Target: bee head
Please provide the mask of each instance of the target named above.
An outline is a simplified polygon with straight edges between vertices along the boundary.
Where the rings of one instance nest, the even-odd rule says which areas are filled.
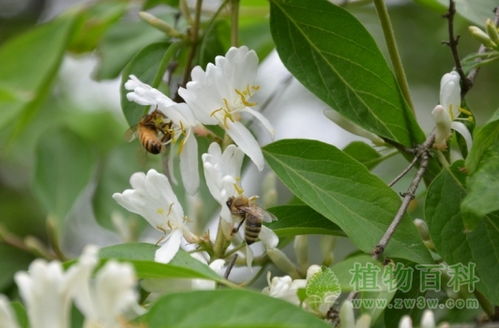
[[[227,201],[226,200],[226,204],[230,210],[231,206],[232,207],[234,199],[234,197],[229,197]]]

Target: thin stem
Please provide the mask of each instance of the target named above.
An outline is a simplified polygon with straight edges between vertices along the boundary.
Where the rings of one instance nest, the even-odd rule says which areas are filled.
[[[431,134],[422,146],[421,149],[420,161],[420,165],[416,174],[407,190],[404,194],[404,197],[402,203],[387,230],[378,243],[373,252],[373,259],[379,259],[391,238],[396,230],[408,208],[410,201],[414,199],[416,191],[427,169],[429,161],[429,150],[432,146],[435,138],[435,134]]]
[[[478,65],[482,60],[478,59],[476,62],[476,66],[468,73],[467,78],[470,82],[472,86],[480,69],[480,65]],[[494,22],[497,28],[498,26],[499,28],[499,7],[494,8],[495,17]],[[479,49],[478,51],[478,55],[482,55],[486,52],[487,48],[482,44]]]
[[[408,166],[395,178],[389,183],[389,187],[391,187],[395,184],[401,179],[412,169],[419,159],[419,155],[416,155]]]
[[[193,63],[196,53],[199,41],[198,38],[199,38],[200,18],[201,18],[202,4],[203,0],[197,0],[196,3],[195,14],[195,18],[193,23],[189,31],[191,46],[188,56],[183,79],[182,86],[185,86],[189,80],[190,73],[192,69]]]
[[[235,47],[237,47],[239,42],[239,8],[240,0],[231,0],[231,45]]]
[[[454,36],[454,18],[456,13],[454,0],[449,0],[449,5],[447,13],[442,16],[448,20],[448,29],[449,41],[442,42],[450,47],[456,70],[460,76],[461,86],[461,96],[463,97],[469,90],[473,84],[464,73],[458,51],[457,47],[459,42],[459,36]]]
[[[372,258],[377,260],[380,258],[404,216],[411,200],[415,198],[416,191],[423,178],[424,175],[428,167],[429,161],[429,152],[433,145],[435,137],[433,132],[426,140],[424,143],[419,146],[415,158],[419,159],[420,164],[418,170],[409,187],[405,193],[401,204],[391,223],[375,247],[372,252]],[[348,294],[347,299],[350,301],[357,297],[358,293],[357,291],[353,291]],[[331,307],[330,311],[334,312],[335,308]]]
[[[402,92],[409,106],[414,113],[414,107],[413,103],[411,99],[409,88],[405,72],[397,46],[393,29],[386,5],[385,6],[384,0],[374,0],[374,4],[381,24],[385,39],[386,44],[395,73],[398,82],[400,86]]]

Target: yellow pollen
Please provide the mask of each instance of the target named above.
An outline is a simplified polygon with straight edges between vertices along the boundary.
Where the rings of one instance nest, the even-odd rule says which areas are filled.
[[[160,215],[164,214],[164,209],[162,208],[158,208],[156,211],[156,213]]]

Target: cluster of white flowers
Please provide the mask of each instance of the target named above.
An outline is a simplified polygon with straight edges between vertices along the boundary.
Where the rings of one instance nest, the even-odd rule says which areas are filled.
[[[244,46],[239,48],[231,47],[225,56],[217,56],[214,64],[208,64],[205,71],[199,66],[194,67],[191,73],[192,80],[183,88],[179,88],[178,93],[186,103],[177,103],[159,91],[140,81],[137,77],[133,76],[125,83],[125,88],[130,91],[126,96],[129,100],[162,112],[172,123],[172,131],[171,146],[179,148],[181,175],[186,192],[195,194],[199,185],[197,142],[193,132],[195,127],[201,125],[217,125],[224,129],[227,135],[236,144],[227,146],[223,152],[220,146],[215,142],[210,145],[207,153],[202,155],[204,174],[208,188],[213,197],[221,206],[220,214],[222,230],[227,240],[232,239],[234,222],[232,214],[226,203],[230,197],[243,196],[244,192],[240,182],[241,170],[244,154],[250,158],[260,171],[264,168],[264,159],[259,145],[252,133],[240,122],[244,113],[253,116],[273,135],[273,130],[266,118],[253,108],[256,104],[251,102],[251,98],[259,88],[255,83],[258,61],[256,53]],[[113,198],[124,208],[145,218],[151,226],[165,234],[160,248],[156,251],[155,260],[164,263],[170,262],[180,248],[185,242],[191,244],[200,242],[201,238],[195,235],[190,229],[182,207],[173,191],[168,177],[150,169],[146,174],[140,172],[132,174],[130,182],[132,189],[128,189],[121,193],[114,193]],[[263,226],[260,238],[267,247],[276,248],[278,241],[277,235]],[[248,246],[246,256],[250,265],[253,255]]]
[[[435,107],[432,112],[436,126],[434,147],[438,149],[442,150],[447,148],[447,141],[451,135],[451,128],[462,135],[466,142],[468,151],[471,149],[472,142],[472,138],[470,133],[466,126],[461,122],[456,121],[462,110],[461,107],[461,99],[460,76],[456,71],[444,74],[441,80],[440,87],[440,104]]]
[[[209,63],[205,71],[199,66],[194,67],[191,73],[192,80],[185,87],[178,90],[179,95],[184,99],[185,103],[177,103],[161,92],[140,81],[137,77],[131,75],[129,80],[125,84],[125,89],[132,91],[127,94],[128,100],[157,109],[163,113],[172,122],[172,147],[178,144],[180,155],[182,183],[190,194],[195,194],[199,184],[197,142],[193,135],[193,128],[200,124],[221,126],[244,153],[248,155],[261,172],[264,165],[264,159],[259,145],[255,138],[245,126],[240,122],[242,113],[247,113],[258,119],[269,132],[273,134],[273,130],[267,119],[252,107],[257,105],[249,100],[259,88],[255,83],[256,74],[258,66],[258,57],[254,51],[243,46],[238,48],[233,47],[229,49],[225,56],[217,56],[214,64]]]
[[[137,303],[138,297],[135,288],[136,280],[134,270],[130,264],[120,263],[110,260],[92,277],[98,263],[97,248],[89,246],[84,251],[78,262],[65,272],[60,261],[47,262],[41,259],[35,260],[30,266],[27,272],[19,272],[14,276],[21,296],[25,304],[31,328],[66,328],[70,326],[70,307],[72,300],[85,317],[84,327],[115,328],[120,327],[127,313],[138,314],[141,310]],[[19,327],[13,311],[6,297],[0,296],[0,327],[5,328],[15,328]]]

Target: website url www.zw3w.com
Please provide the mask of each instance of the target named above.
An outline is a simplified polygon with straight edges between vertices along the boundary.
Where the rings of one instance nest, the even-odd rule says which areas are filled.
[[[448,299],[442,302],[442,301],[436,298],[426,298],[421,296],[416,298],[395,298],[389,302],[385,299],[368,298],[364,299],[356,299],[352,300],[353,306],[356,309],[382,309],[386,308],[391,309],[432,309],[430,310],[439,309],[479,309],[479,302],[475,299]]]

